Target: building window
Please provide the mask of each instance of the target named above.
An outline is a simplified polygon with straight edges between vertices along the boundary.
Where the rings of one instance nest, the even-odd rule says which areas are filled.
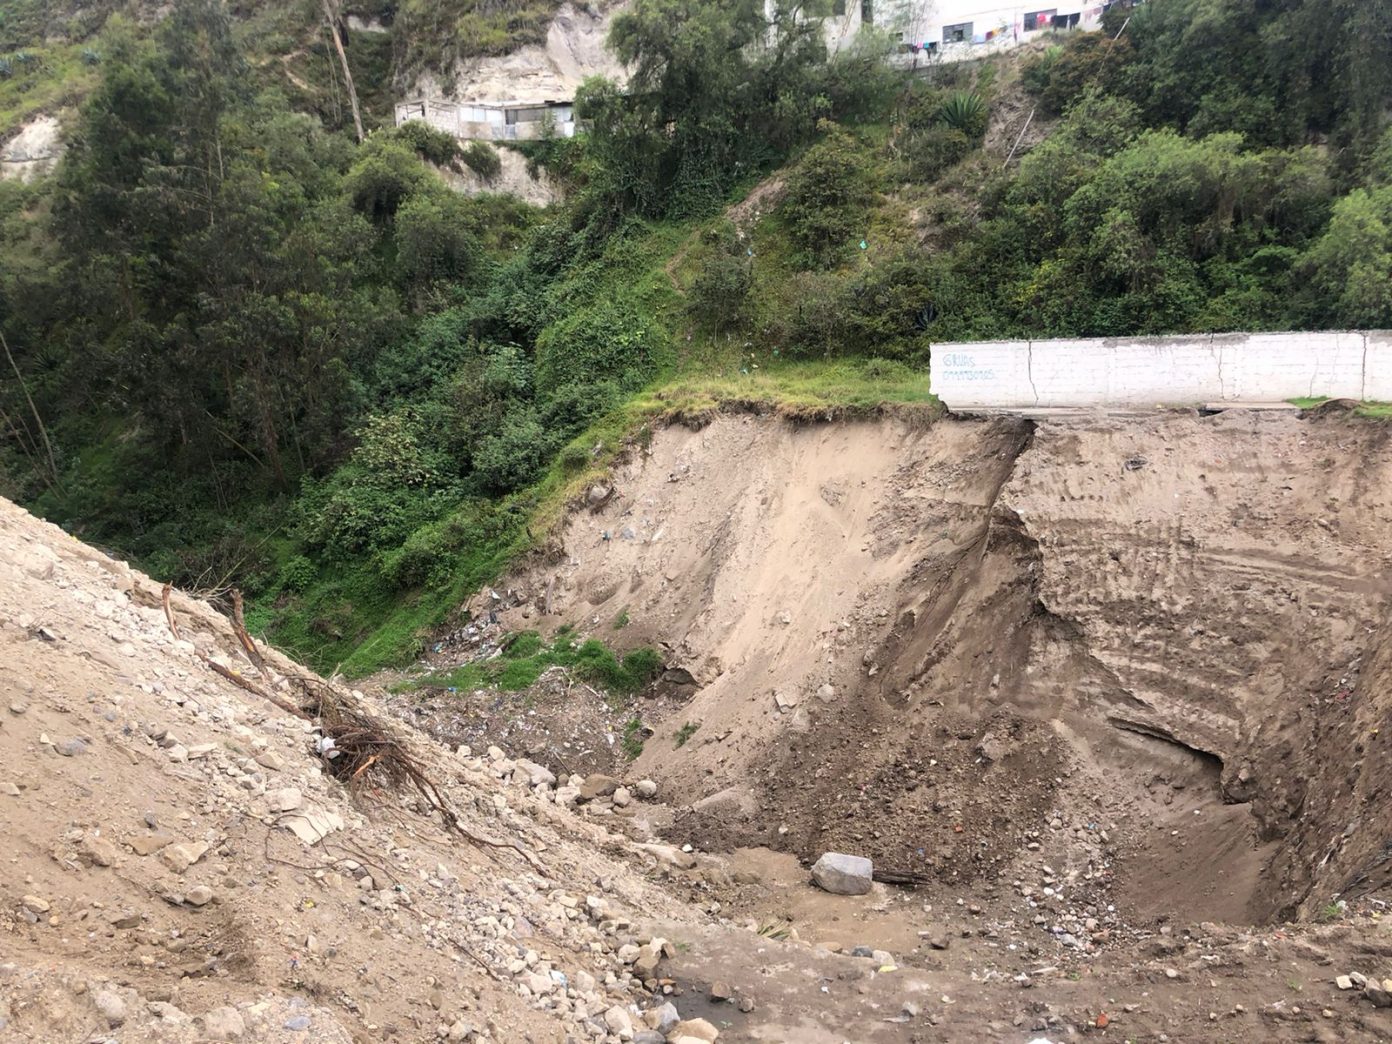
[[[942,36],[942,43],[947,44],[970,42],[972,38],[972,22],[944,26]]]
[[[1023,20],[1023,31],[1030,32],[1039,29],[1049,28],[1056,13],[1057,9],[1051,9],[1044,11],[1038,11],[1026,13]]]
[[[873,4],[873,0],[861,0],[861,20],[864,25],[874,25]]]

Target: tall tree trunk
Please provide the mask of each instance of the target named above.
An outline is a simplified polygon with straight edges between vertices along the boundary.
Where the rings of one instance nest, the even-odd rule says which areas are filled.
[[[355,89],[349,64],[340,33],[337,0],[321,0],[331,36],[339,57],[349,98],[357,139],[361,143],[364,139],[364,134],[357,94]]]
[[[59,477],[56,460],[46,427],[30,393],[27,384],[18,368],[4,335],[0,332],[0,343],[8,360],[31,412],[42,440],[48,465],[51,486],[60,488]]]

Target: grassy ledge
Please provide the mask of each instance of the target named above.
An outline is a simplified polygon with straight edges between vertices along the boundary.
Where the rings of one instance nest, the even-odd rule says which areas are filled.
[[[277,605],[283,595],[260,600],[248,614],[248,625],[291,654],[309,659],[321,670],[335,670],[354,678],[411,662],[426,641],[472,593],[501,576],[519,557],[544,545],[588,486],[608,474],[616,458],[666,423],[731,408],[766,410],[801,421],[871,415],[891,406],[921,411],[932,417],[940,410],[924,371],[897,361],[863,359],[730,364],[723,373],[694,373],[659,382],[601,418],[564,447],[536,485],[483,510],[473,501],[416,535],[424,552],[435,557],[434,582],[404,594],[388,590],[370,564],[326,573],[298,596],[294,612]],[[448,684],[462,688],[474,683],[462,678]]]
[[[1385,420],[1392,419],[1392,403],[1372,401],[1365,401],[1359,403],[1352,411],[1355,416],[1379,420]],[[1304,410],[1309,410],[1330,401],[1330,397],[1297,397],[1286,401]]]

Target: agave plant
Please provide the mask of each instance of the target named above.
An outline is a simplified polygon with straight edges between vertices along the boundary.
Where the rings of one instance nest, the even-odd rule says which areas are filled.
[[[938,120],[950,128],[962,132],[970,138],[977,138],[985,128],[987,108],[984,98],[974,91],[955,91],[942,101],[938,114]]]

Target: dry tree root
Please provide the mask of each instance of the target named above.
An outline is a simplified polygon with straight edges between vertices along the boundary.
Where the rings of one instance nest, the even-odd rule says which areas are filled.
[[[892,884],[913,888],[924,886],[930,883],[932,879],[927,874],[911,871],[904,871],[892,869],[883,869],[876,867],[872,873],[872,879],[877,882]]]
[[[200,658],[214,672],[290,714],[318,724],[324,737],[330,739],[336,756],[323,759],[331,775],[343,782],[356,798],[375,786],[391,792],[413,791],[440,815],[447,829],[480,847],[514,849],[537,873],[547,874],[546,865],[514,839],[499,840],[478,834],[463,824],[435,781],[426,772],[393,727],[356,706],[353,697],[319,678],[298,673],[287,676],[300,692],[300,702],[291,702],[242,674],[200,653]],[[232,590],[232,627],[237,639],[263,679],[272,679],[272,674],[244,623],[241,592]],[[176,639],[180,635],[170,602],[170,585],[165,585],[162,599],[167,621]]]

